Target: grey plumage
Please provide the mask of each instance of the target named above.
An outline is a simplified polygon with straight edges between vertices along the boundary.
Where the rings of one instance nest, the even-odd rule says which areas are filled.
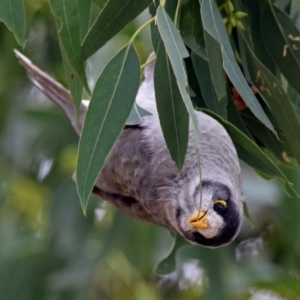
[[[134,217],[154,224],[163,226],[182,235],[190,242],[210,247],[217,247],[232,241],[239,231],[243,219],[242,204],[241,176],[239,161],[231,139],[223,127],[216,121],[209,116],[201,112],[196,112],[201,134],[200,153],[201,157],[202,201],[201,214],[199,211],[200,199],[199,185],[200,181],[193,135],[190,130],[188,149],[185,162],[181,173],[179,174],[166,146],[160,126],[156,108],[153,75],[154,64],[150,64],[145,71],[145,79],[141,85],[136,99],[136,103],[153,114],[143,117],[140,126],[126,126],[113,148],[97,181],[93,193],[113,204],[121,210]],[[33,83],[46,95],[66,113],[79,135],[87,107],[82,103],[79,121],[77,123],[70,92],[34,65],[24,56],[16,51],[19,61],[26,69]]]

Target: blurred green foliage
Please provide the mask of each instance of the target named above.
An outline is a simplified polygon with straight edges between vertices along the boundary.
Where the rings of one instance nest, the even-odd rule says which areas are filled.
[[[167,255],[173,239],[166,230],[134,220],[96,198],[92,198],[86,218],[82,214],[75,185],[71,178],[75,167],[78,138],[66,118],[34,89],[16,60],[12,50],[19,47],[12,33],[0,22],[0,242],[0,299],[10,300],[21,299],[99,299],[103,300],[134,299],[152,300],[171,299],[177,300],[194,299],[300,299],[300,239],[300,200],[286,197],[272,182],[262,181],[246,167],[244,173],[247,203],[255,225],[254,230],[246,220],[240,236],[230,245],[216,250],[206,249],[189,245],[179,240],[165,265],[166,269],[157,271],[170,274],[159,276],[153,269]],[[63,83],[66,82],[56,31],[55,22],[50,12],[48,1],[28,0],[25,2],[27,15],[27,39],[22,49],[38,65]],[[143,20],[142,15],[89,60],[87,64],[90,77],[95,80],[106,62],[129,38]],[[150,49],[144,35],[136,43],[140,57],[144,61]],[[300,193],[299,181],[300,173],[288,168],[286,173],[290,180],[297,183],[295,187]]]

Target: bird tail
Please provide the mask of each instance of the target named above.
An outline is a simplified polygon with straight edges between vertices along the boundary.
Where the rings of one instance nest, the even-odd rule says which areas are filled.
[[[81,105],[80,114],[79,118],[77,118],[73,102],[72,97],[69,90],[68,90],[32,63],[28,58],[18,51],[14,50],[16,56],[19,62],[26,70],[30,79],[36,87],[54,103],[63,110],[70,120],[75,130],[80,134],[82,127],[83,120],[87,109],[85,105]]]

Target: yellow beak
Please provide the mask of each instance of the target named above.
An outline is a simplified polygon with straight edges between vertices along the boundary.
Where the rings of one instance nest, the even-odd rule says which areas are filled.
[[[208,223],[206,215],[207,215],[207,211],[201,211],[200,213],[198,212],[191,218],[187,221],[194,227],[200,229],[207,229],[208,227]]]

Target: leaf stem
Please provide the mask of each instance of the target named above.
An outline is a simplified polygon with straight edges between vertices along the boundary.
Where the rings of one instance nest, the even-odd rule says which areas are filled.
[[[178,0],[176,8],[176,10],[174,18],[174,23],[176,26],[177,28],[179,21],[179,14],[181,6],[181,0]]]
[[[151,60],[147,61],[142,65],[141,66],[142,71],[146,66],[147,66],[156,60],[156,57],[153,57]]]
[[[137,30],[133,35],[131,38],[129,43],[133,43],[133,42],[140,32],[147,27],[147,26],[155,21],[156,17],[154,17],[150,19],[146,22],[138,29]]]

